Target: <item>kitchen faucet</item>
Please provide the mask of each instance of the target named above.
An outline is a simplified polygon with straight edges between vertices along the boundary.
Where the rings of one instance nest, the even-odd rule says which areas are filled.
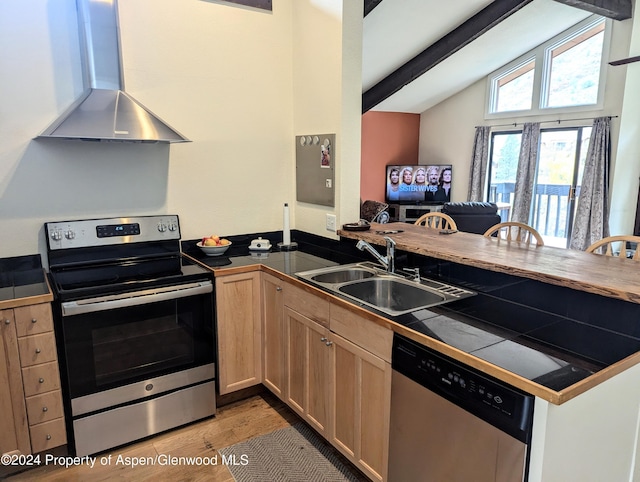
[[[367,242],[363,240],[358,241],[355,247],[362,251],[366,250],[371,254],[386,268],[387,272],[391,273],[395,273],[395,250],[396,242],[391,238],[385,235],[386,246],[387,252],[385,257],[383,256]]]

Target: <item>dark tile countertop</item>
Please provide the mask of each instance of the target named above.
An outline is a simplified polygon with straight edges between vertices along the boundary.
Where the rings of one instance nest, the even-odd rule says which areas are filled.
[[[49,289],[41,262],[40,255],[28,255],[24,256],[3,258],[0,259],[0,309],[12,308],[23,299],[31,303],[50,301],[54,298]]]

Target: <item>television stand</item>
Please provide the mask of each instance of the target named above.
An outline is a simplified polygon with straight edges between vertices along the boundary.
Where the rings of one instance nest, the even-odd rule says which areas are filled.
[[[392,221],[406,222],[411,223],[415,222],[418,218],[427,213],[432,212],[441,212],[443,205],[441,204],[419,205],[408,205],[390,204],[388,210]]]

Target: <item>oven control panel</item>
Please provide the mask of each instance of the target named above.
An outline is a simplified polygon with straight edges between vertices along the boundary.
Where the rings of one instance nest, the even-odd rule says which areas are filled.
[[[45,231],[49,248],[53,250],[123,244],[129,243],[171,240],[180,240],[179,220],[177,215],[155,215],[151,216],[125,217],[53,222],[45,223]]]

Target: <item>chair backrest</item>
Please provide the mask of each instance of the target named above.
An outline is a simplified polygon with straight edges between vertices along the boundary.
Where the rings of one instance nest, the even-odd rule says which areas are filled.
[[[451,217],[446,214],[439,212],[430,212],[423,215],[415,221],[414,225],[423,225],[426,227],[437,229],[458,230],[455,221]]]
[[[640,249],[637,248],[640,244],[640,236],[624,235],[617,235],[604,238],[594,243],[585,250],[588,252],[598,254],[603,254],[609,256],[632,259],[636,261],[640,261]],[[636,243],[635,250],[631,253],[627,251],[627,242]]]
[[[515,222],[512,221],[499,223],[488,229],[484,234],[485,237],[490,237],[494,235],[500,239],[522,243],[529,245],[534,244],[538,246],[543,246],[544,242],[541,235],[532,227],[523,223]]]

